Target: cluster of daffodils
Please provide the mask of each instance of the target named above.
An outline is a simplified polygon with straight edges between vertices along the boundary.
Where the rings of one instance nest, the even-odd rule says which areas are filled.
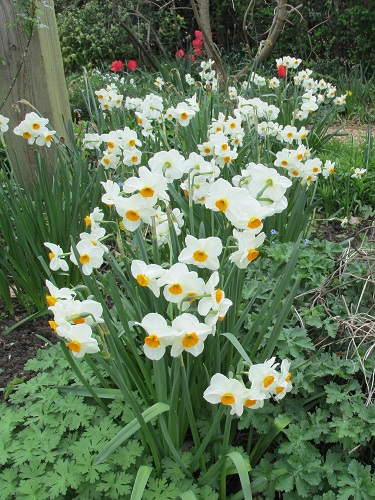
[[[104,88],[103,88],[95,92],[100,104],[102,110],[111,110],[114,108],[120,108],[122,104],[123,99],[123,95],[120,94],[117,87],[115,83],[113,83]]]
[[[190,122],[190,121],[196,114],[199,110],[199,105],[196,99],[196,94],[192,98],[188,98],[183,102],[178,103],[176,107],[169,107],[166,112],[165,119],[172,121],[174,120],[180,124],[181,126],[186,127]]]
[[[53,320],[49,320],[49,325],[58,336],[67,341],[66,345],[74,357],[81,358],[87,353],[91,354],[99,352],[99,346],[97,341],[93,336],[93,329],[98,325],[105,321],[101,318],[103,310],[101,304],[93,300],[78,300],[74,291],[67,288],[63,288],[59,289],[47,280],[46,285],[49,292],[46,299],[49,306],[48,308],[54,316]]]
[[[218,83],[215,70],[213,69],[214,61],[210,60],[206,61],[202,61],[200,65],[201,69],[199,73],[203,87],[209,90],[218,90]]]
[[[178,258],[179,262],[167,268],[154,264],[148,264],[139,260],[133,260],[130,271],[140,287],[148,287],[157,298],[162,288],[166,301],[177,306],[180,311],[185,312],[194,304],[200,316],[204,317],[204,322],[210,329],[210,333],[215,334],[217,322],[224,319],[232,303],[230,299],[226,298],[223,290],[218,288],[219,280],[219,273],[215,270],[206,283],[195,270],[190,270],[187,264],[194,264],[197,268],[213,270],[219,268],[219,262],[218,258],[222,251],[222,243],[218,237],[212,237],[205,239],[198,239],[188,234],[185,240],[186,246],[181,252]]]
[[[86,133],[83,139],[83,147],[87,149],[98,149],[103,145],[105,148],[103,152],[103,156],[100,160],[100,164],[104,166],[105,169],[111,169],[116,170],[119,165],[132,166],[141,164],[142,151],[138,148],[143,144],[138,138],[136,131],[132,130],[128,127],[124,127],[124,129],[112,131],[100,135],[96,133]]]
[[[152,93],[147,95],[144,99],[127,97],[125,101],[125,109],[129,110],[134,112],[138,123],[141,127],[143,136],[154,138],[153,129],[154,131],[155,124],[163,122],[163,114],[164,106],[162,97],[156,95]]]
[[[47,128],[47,124],[50,123],[48,119],[40,117],[37,113],[33,112],[26,114],[25,118],[19,125],[15,127],[13,131],[16,135],[24,137],[30,145],[34,143],[39,146],[45,146],[50,147],[53,137],[56,133],[56,131]]]
[[[298,90],[302,90],[301,105],[295,110],[292,118],[300,120],[305,120],[324,103],[332,103],[337,106],[343,106],[346,101],[346,95],[336,96],[337,88],[330,83],[322,79],[318,81],[312,77],[312,70],[306,69],[300,71],[292,77],[292,81]],[[244,95],[250,92],[253,85],[259,88],[267,86],[272,89],[276,89],[280,87],[281,82],[279,78],[275,77],[268,80],[257,73],[253,72],[247,81],[241,84],[241,88]],[[302,61],[293,57],[285,56],[275,61],[280,75],[286,76],[289,70],[296,70],[300,65]],[[230,98],[234,100],[233,92],[229,91]],[[283,72],[279,71],[282,67]]]
[[[167,347],[170,348],[170,355],[175,358],[185,352],[197,357],[204,351],[204,343],[208,336],[212,335],[212,327],[200,321],[195,315],[185,312],[174,318],[170,327],[164,317],[157,313],[149,313],[141,321],[134,324],[139,325],[145,333],[143,348],[144,353],[148,358],[156,361],[161,359],[165,354]]]
[[[229,378],[219,373],[216,374],[211,378],[210,385],[205,391],[203,397],[211,404],[221,404],[231,407],[230,414],[240,416],[243,414],[244,408],[255,409],[263,407],[265,400],[272,397],[276,400],[282,399],[286,394],[292,390],[290,367],[290,362],[285,359],[281,362],[279,373],[276,369],[279,366],[274,357],[262,363],[252,365],[249,370],[248,374],[248,378],[251,384],[250,389],[241,381],[235,378]]]
[[[200,64],[201,71],[199,72],[200,80],[196,81],[189,73],[185,75],[185,79],[188,85],[193,86],[202,86],[205,90],[210,91],[218,91],[218,82],[216,72],[213,68],[214,64],[213,60],[209,59],[208,61],[202,61]]]
[[[290,177],[301,179],[302,184],[306,184],[308,186],[317,180],[319,174],[323,174],[324,179],[335,172],[335,163],[328,160],[324,163],[318,158],[312,158],[309,150],[303,145],[301,145],[295,150],[285,148],[277,153],[276,154],[276,159],[273,164],[278,167],[282,167],[287,170]]]
[[[69,255],[70,261],[77,265],[79,260],[82,269],[82,273],[86,275],[90,275],[94,269],[100,268],[103,263],[104,258],[104,254],[108,252],[108,248],[101,242],[105,239],[106,233],[105,228],[101,227],[100,223],[102,222],[104,216],[99,208],[95,208],[93,212],[85,218],[86,227],[90,228],[90,232],[81,232],[80,239],[75,249],[70,248],[70,252],[64,253],[63,249],[57,244],[49,242],[43,243],[50,251],[48,255],[50,261],[49,266],[51,270],[56,271],[61,270],[65,273],[70,269],[65,259]]]

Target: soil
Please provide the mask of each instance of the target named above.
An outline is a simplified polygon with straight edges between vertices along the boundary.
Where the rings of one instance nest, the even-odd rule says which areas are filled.
[[[57,343],[56,337],[52,331],[45,316],[32,320],[20,325],[11,333],[3,333],[28,315],[15,303],[15,314],[10,315],[3,303],[0,302],[0,401],[3,400],[4,393],[1,389],[5,389],[10,382],[15,380],[24,378],[24,381],[28,380],[37,374],[30,371],[25,371],[24,366],[28,360],[35,357],[39,348],[43,349],[49,346],[48,342],[39,337],[40,336],[51,342]]]

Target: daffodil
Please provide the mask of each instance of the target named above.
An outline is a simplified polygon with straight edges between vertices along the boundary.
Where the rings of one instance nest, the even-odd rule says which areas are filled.
[[[188,313],[184,313],[176,318],[172,321],[172,328],[176,331],[171,340],[171,357],[177,357],[184,351],[188,352],[196,357],[204,350],[204,341],[211,332],[211,328],[204,324],[199,322],[199,320],[193,315]]]
[[[101,201],[107,205],[107,206],[111,206],[115,204],[115,202],[119,200],[121,198],[120,195],[120,188],[119,184],[110,180],[105,181],[107,182],[102,181],[101,183],[106,193],[102,196]]]
[[[265,398],[267,399],[271,396],[271,392],[274,390],[278,383],[279,375],[276,369],[279,363],[275,363],[275,356],[263,363],[255,364],[250,367],[248,374],[249,379],[252,384],[251,388],[259,391],[263,393]]]
[[[9,118],[5,117],[5,116],[0,114],[0,132],[3,133],[7,131],[8,131],[9,127],[8,125],[9,121]]]
[[[88,275],[92,273],[93,269],[98,268],[103,264],[103,256],[104,252],[103,249],[93,245],[90,241],[82,240],[77,244],[76,249],[79,255],[78,258],[82,266],[82,270],[83,274]],[[72,248],[71,251],[70,259],[74,264],[78,265],[76,257],[74,253]]]
[[[265,233],[261,233],[256,235],[254,231],[249,229],[242,232],[236,231],[238,230],[233,230],[233,234],[238,243],[238,250],[230,255],[229,260],[235,264],[241,269],[245,269],[250,263],[258,257],[259,253],[258,248],[263,244],[265,237]]]
[[[123,191],[126,193],[131,193],[138,192],[145,200],[148,204],[153,205],[160,199],[164,201],[169,201],[169,196],[167,193],[167,180],[163,175],[152,172],[145,166],[141,166],[138,171],[138,177],[131,177],[125,180],[123,187]]]
[[[195,271],[190,271],[185,263],[176,263],[160,278],[158,280],[158,286],[164,286],[163,293],[166,300],[172,303],[180,304],[183,300],[182,310],[186,310],[199,296],[203,295],[205,289],[205,285],[203,279],[199,277]]]
[[[181,251],[178,260],[183,263],[188,264],[193,264],[200,268],[204,268],[212,270],[216,270],[219,269],[220,265],[218,258],[222,251],[222,243],[219,237],[211,237],[198,239],[191,235],[186,235],[185,242],[186,247]]]
[[[67,263],[64,259],[64,252],[60,246],[49,242],[45,242],[44,245],[50,250],[49,257],[50,261],[49,266],[53,271],[61,270],[65,272],[69,271],[69,267]]]
[[[122,221],[125,228],[130,231],[135,231],[140,225],[142,221],[148,224],[151,224],[151,217],[156,215],[156,211],[141,194],[135,194],[128,198],[120,198],[116,200],[115,204],[118,214],[122,217]]]
[[[99,348],[98,343],[96,339],[92,337],[92,331],[89,325],[85,324],[78,324],[74,325],[68,330],[63,326],[57,326],[56,332],[59,336],[69,341],[67,344],[68,349],[69,349],[74,357],[81,358],[86,354],[93,354],[99,352]]]
[[[139,325],[148,333],[144,339],[143,350],[145,354],[149,359],[156,360],[160,360],[163,356],[165,354],[166,348],[170,343],[172,338],[176,333],[174,329],[167,325],[167,323],[164,317],[157,313],[149,313],[144,317],[140,323],[136,322],[135,324]]]
[[[291,382],[292,374],[290,371],[290,362],[285,359],[281,362],[280,369],[280,373],[277,379],[276,384],[273,390],[274,392],[274,399],[279,400],[284,398],[286,394],[292,390],[292,384]]]
[[[160,266],[156,264],[147,264],[140,260],[133,260],[131,264],[131,272],[133,276],[141,287],[147,287],[153,292],[156,297],[160,297],[160,287],[157,280],[167,272]]]
[[[54,285],[51,281],[47,280],[45,283],[50,293],[46,295],[46,299],[49,306],[55,305],[58,300],[73,300],[77,293],[68,288],[59,288]]]
[[[173,149],[169,151],[161,151],[156,153],[148,162],[148,164],[152,172],[157,174],[164,175],[169,183],[176,179],[180,179],[185,172],[185,159],[177,150]]]
[[[244,401],[247,397],[248,393],[248,389],[237,379],[230,379],[219,373],[217,373],[211,378],[210,385],[204,392],[203,396],[205,400],[212,404],[221,404],[231,407],[230,414],[240,416],[243,414],[244,405]]]

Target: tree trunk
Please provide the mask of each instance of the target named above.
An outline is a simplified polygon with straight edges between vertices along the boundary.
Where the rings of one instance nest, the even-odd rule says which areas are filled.
[[[12,0],[0,0],[0,58],[6,63],[1,67],[0,90],[0,113],[8,117],[10,129],[6,136],[12,165],[18,178],[23,180],[31,190],[35,178],[36,170],[35,154],[33,147],[29,146],[24,138],[17,136],[12,132],[13,128],[23,120],[26,113],[33,111],[31,107],[20,101],[25,100],[35,107],[42,116],[49,119],[51,126],[63,140],[67,137],[65,126],[71,118],[68,96],[65,80],[61,53],[53,4],[53,0],[36,3],[37,12],[40,16],[40,21],[45,27],[35,24],[29,36],[17,21],[17,13]],[[47,154],[46,147],[38,148],[45,154],[49,170],[52,174],[54,162],[53,144]]]
[[[197,22],[199,28],[202,32],[204,40],[204,46],[207,56],[215,62],[215,68],[224,81],[227,81],[227,76],[222,59],[219,52],[216,48],[212,40],[211,31],[210,17],[209,12],[209,0],[191,0],[191,4],[193,9],[194,15]]]

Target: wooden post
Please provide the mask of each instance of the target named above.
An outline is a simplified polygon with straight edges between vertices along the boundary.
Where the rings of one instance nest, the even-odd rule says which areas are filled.
[[[35,178],[36,165],[34,148],[28,145],[25,139],[13,134],[14,127],[20,123],[28,112],[35,111],[25,103],[17,104],[22,100],[28,101],[42,116],[49,119],[51,127],[56,130],[59,137],[66,138],[65,126],[71,118],[68,96],[65,80],[61,53],[53,4],[53,0],[42,1],[36,0],[37,14],[40,20],[39,24],[34,25],[31,37],[25,31],[17,20],[17,13],[13,0],[0,0],[0,58],[5,64],[0,65],[0,113],[10,119],[9,126],[10,130],[5,134],[13,167],[18,178],[23,180],[30,189]],[[38,149],[44,152],[51,173],[53,168],[53,144],[49,152],[45,146]]]

